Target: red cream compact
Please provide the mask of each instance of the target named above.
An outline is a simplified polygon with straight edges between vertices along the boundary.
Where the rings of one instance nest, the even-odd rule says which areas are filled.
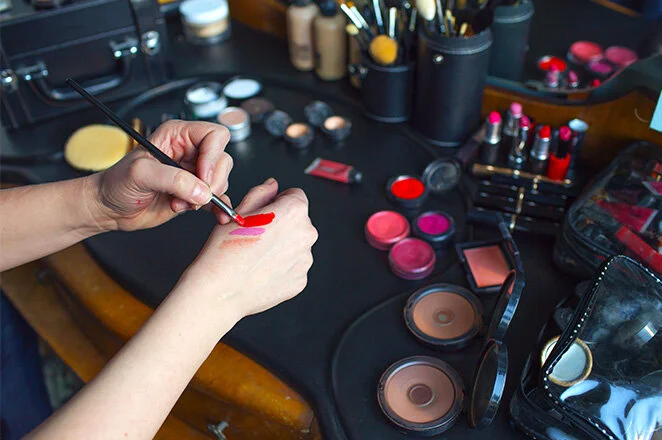
[[[411,280],[419,280],[428,277],[434,269],[436,261],[436,256],[433,248],[427,242],[414,238],[406,238],[396,243],[391,249],[389,253],[389,264],[394,274],[404,279]]]
[[[406,209],[417,209],[427,200],[428,194],[428,189],[420,177],[409,175],[401,175],[391,178],[387,183],[386,188],[386,192],[389,199],[398,205]]]
[[[409,236],[410,232],[410,228],[408,220],[402,215],[394,211],[379,211],[371,216],[366,223],[364,230],[366,239],[370,245],[380,250],[389,250],[393,245]]]

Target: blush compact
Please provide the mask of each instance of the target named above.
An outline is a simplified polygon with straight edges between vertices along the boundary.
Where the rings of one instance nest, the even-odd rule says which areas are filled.
[[[393,245],[389,253],[389,264],[393,273],[401,278],[409,280],[418,280],[426,278],[433,272],[436,261],[436,255],[431,245],[424,241],[414,238],[406,238]]]
[[[386,188],[387,197],[396,204],[406,209],[418,209],[427,199],[428,195],[428,191],[427,187],[420,177],[409,175],[400,175],[390,179],[387,183]]]
[[[409,223],[404,216],[394,211],[379,211],[371,216],[366,223],[364,230],[366,239],[370,245],[380,250],[388,250],[396,243],[408,237],[410,233],[410,228]]]
[[[442,211],[428,211],[415,218],[412,222],[412,227],[413,235],[424,240],[432,245],[436,249],[440,249],[450,244],[455,236],[455,226],[454,219],[448,214]]]
[[[480,332],[483,326],[482,313],[482,307],[477,297],[469,291],[461,287],[449,284],[432,284],[416,291],[408,299],[404,309],[404,317],[406,325],[413,335],[422,342],[443,350],[456,350],[466,347]]]
[[[436,358],[427,356],[415,356],[400,360],[388,367],[379,380],[377,392],[378,403],[386,418],[403,432],[426,436],[434,436],[439,435],[453,427],[461,415],[465,401],[464,387],[459,374],[452,366]],[[474,375],[473,385],[469,398],[469,402],[465,410],[470,426],[481,429],[487,426],[494,420],[503,394],[508,366],[508,356],[506,346],[497,341],[490,340],[485,345],[477,368]]]

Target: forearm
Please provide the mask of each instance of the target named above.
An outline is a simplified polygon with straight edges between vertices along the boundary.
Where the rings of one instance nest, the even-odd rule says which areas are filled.
[[[136,335],[131,339],[94,380],[30,436],[34,439],[92,439],[147,439],[153,437],[196,371],[209,354],[222,335],[231,329],[239,318],[232,308],[223,306],[220,292],[201,292],[195,279],[183,279]]]
[[[99,175],[93,175],[82,178],[41,185],[33,185],[0,191],[0,272],[56,252],[104,230],[108,225],[103,225],[98,207],[97,192]]]

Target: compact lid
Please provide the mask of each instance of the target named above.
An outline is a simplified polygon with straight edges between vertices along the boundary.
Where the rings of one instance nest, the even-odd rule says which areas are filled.
[[[481,430],[491,424],[497,414],[505,386],[508,368],[508,354],[507,347],[501,342],[491,339],[486,342],[481,355],[480,361],[475,374],[468,415],[470,425]]]
[[[334,113],[329,105],[322,101],[314,101],[305,106],[304,110],[304,114],[307,120],[312,126],[317,127],[321,127],[324,123],[327,118],[331,117]]]
[[[288,126],[292,124],[292,118],[286,112],[279,110],[274,110],[267,118],[265,121],[265,128],[272,136],[277,137],[282,137],[284,134]]]
[[[243,100],[251,98],[259,94],[262,90],[263,86],[261,81],[257,78],[242,76],[237,76],[229,79],[224,85],[223,92],[226,97],[236,100]]]
[[[487,338],[499,341],[503,341],[508,328],[517,309],[524,285],[521,275],[518,277],[516,270],[511,270],[501,287],[498,298],[487,333]]]
[[[203,25],[211,23],[228,17],[229,11],[227,1],[223,0],[187,0],[180,4],[179,10],[186,20],[188,22],[192,24]]]
[[[422,179],[431,192],[437,194],[443,193],[454,188],[460,180],[462,173],[461,167],[459,161],[453,157],[447,157],[438,159],[430,163],[425,169],[422,175]]]

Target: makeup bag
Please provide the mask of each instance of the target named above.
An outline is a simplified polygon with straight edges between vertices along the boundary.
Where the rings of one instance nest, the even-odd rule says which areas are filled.
[[[580,298],[574,295],[557,309],[541,334],[538,348],[528,358],[519,388],[510,403],[510,415],[515,425],[533,438],[549,440],[651,440],[662,440],[662,285],[659,279],[639,263],[625,256],[617,256],[604,263]]]
[[[621,152],[608,168],[600,173],[568,210],[560,236],[555,245],[553,255],[554,260],[561,269],[586,279],[606,260],[613,255],[625,254],[641,262],[658,274],[662,273],[662,255],[658,252],[662,247],[662,217],[659,212],[662,207],[662,147],[646,142],[638,142]]]

